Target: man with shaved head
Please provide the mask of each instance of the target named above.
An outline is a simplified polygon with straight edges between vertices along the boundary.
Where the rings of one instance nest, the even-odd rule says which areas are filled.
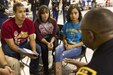
[[[113,70],[112,72],[113,68],[113,12],[110,11],[110,10],[103,8],[97,8],[92,10],[87,13],[86,14],[83,19],[81,25],[81,29],[83,37],[83,41],[85,45],[93,50],[94,50],[94,52],[93,56],[91,60],[87,65],[76,61],[74,61],[74,64],[77,65],[78,68],[80,68],[77,73],[77,75],[86,75],[84,74],[91,75],[113,75]],[[71,63],[73,62],[68,60],[67,62],[71,62]],[[84,64],[84,68],[83,66]]]

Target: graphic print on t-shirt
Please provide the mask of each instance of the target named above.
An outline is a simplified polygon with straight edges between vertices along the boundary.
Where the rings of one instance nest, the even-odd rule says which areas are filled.
[[[18,31],[15,31],[14,34],[14,39],[16,44],[19,45],[25,41],[26,41],[27,36],[28,38],[28,33],[26,32],[21,31],[19,34]]]
[[[42,23],[39,25],[39,29],[42,35],[44,36],[48,34],[52,34],[53,32],[54,26],[50,23]]]

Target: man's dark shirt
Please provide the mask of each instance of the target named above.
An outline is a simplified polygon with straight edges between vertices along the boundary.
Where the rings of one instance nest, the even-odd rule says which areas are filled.
[[[88,67],[96,71],[97,73],[97,75],[113,75],[113,39],[112,39],[108,41],[102,45],[95,51],[91,61],[87,66]]]

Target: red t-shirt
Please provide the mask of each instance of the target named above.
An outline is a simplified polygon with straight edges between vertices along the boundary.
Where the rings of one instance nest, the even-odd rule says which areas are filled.
[[[20,28],[16,25],[15,20],[16,19],[12,18],[7,20],[3,23],[1,30],[1,34],[2,36],[1,40],[2,44],[5,43],[5,39],[9,39],[13,38],[15,43],[15,44],[19,45],[24,42],[28,39],[28,35],[33,34],[35,31],[33,23],[30,19],[26,18],[23,23],[22,27]]]

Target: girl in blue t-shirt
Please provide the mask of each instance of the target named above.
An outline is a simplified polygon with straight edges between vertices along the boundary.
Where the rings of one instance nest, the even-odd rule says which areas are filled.
[[[81,40],[80,24],[81,18],[82,20],[82,15],[80,10],[77,5],[70,5],[69,10],[68,8],[67,18],[67,22],[63,27],[61,31],[61,32],[63,36],[62,39],[63,37],[63,43],[57,47],[56,46],[55,57],[55,73],[58,73],[54,75],[62,75],[62,62],[64,58],[73,58],[77,56],[81,53],[83,42]]]

